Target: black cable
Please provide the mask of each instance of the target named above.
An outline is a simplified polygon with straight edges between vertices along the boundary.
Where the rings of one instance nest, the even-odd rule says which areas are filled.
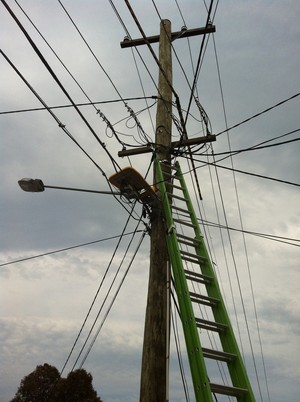
[[[300,247],[300,243],[300,239],[298,239],[286,237],[275,235],[258,232],[248,231],[250,230],[239,229],[232,227],[220,224],[221,223],[216,223],[200,219],[198,220],[203,224],[201,225],[207,226],[239,232],[251,235],[264,238],[268,240],[274,241],[298,247]],[[298,242],[299,244],[296,244],[292,242]]]
[[[36,255],[22,258],[15,260],[3,263],[0,263],[0,267],[6,266],[12,264],[26,261],[42,257],[62,252],[82,247],[87,246],[114,239],[130,235],[131,235],[135,232],[130,232],[119,235],[113,236],[106,238],[93,241],[80,244],[60,249],[54,250]],[[141,232],[142,230],[138,231],[136,232]]]
[[[107,126],[112,132],[115,137],[120,144],[124,147],[126,144],[122,143],[109,120],[108,119],[103,113],[103,112],[98,109],[97,108],[90,98],[86,92],[75,77],[67,67],[46,39],[41,32],[30,18],[23,8],[20,5],[17,0],[15,0],[15,1],[21,10],[45,42],[50,49],[61,64],[68,73],[84,95],[97,112],[95,113],[100,115],[100,116]]]
[[[57,122],[60,128],[61,128],[93,163],[101,172],[107,181],[108,185],[112,189],[111,185],[104,171],[92,158],[75,139],[69,132],[64,124],[63,125],[53,112],[49,109],[47,105],[23,76],[20,72],[9,59],[0,48],[0,52],[5,58],[28,87],[35,95],[49,112]],[[80,111],[71,98],[69,98],[73,106],[78,112],[82,117],[94,134],[95,137],[102,146],[106,152],[110,159],[116,171],[117,171],[116,166],[120,169],[120,167],[111,155],[106,148],[106,146],[99,138],[87,121]],[[5,0],[0,0],[7,8],[17,23],[20,27],[26,37],[32,45],[35,50],[35,47],[39,53],[39,51],[36,46],[27,33],[17,18],[5,2]],[[128,211],[124,204],[113,194],[114,198],[121,204],[124,209],[128,212]],[[44,59],[47,65],[46,61],[41,54],[42,59]]]
[[[128,217],[122,232],[121,236],[119,236],[119,239],[110,260],[103,277],[102,278],[99,286],[94,297],[90,306],[83,322],[74,342],[69,353],[65,362],[60,372],[60,376],[61,376],[66,366],[69,361],[71,356],[78,341],[90,314],[93,307],[108,273],[111,266],[116,253],[119,247],[124,235],[126,229],[129,223],[132,213]],[[88,337],[85,342],[81,349],[80,353],[75,362],[74,366],[73,364],[72,372],[78,360],[86,343],[95,324],[94,322],[93,326],[89,333]],[[140,223],[140,220],[135,230],[132,235],[132,237],[135,235],[137,228]],[[131,212],[133,212],[133,207]],[[98,315],[96,319],[97,321]]]
[[[5,0],[1,0],[2,3],[6,8],[9,13],[15,21],[32,47],[35,52],[42,62],[50,74],[61,89],[65,95],[71,103],[76,111],[89,129],[97,141],[101,146],[107,154],[111,161],[116,171],[116,167],[121,168],[118,164],[114,159],[107,149],[106,146],[100,139],[90,124],[75,103],[59,79],[34,42],[15,14],[8,5]]]
[[[145,237],[146,233],[146,231],[144,231],[137,246],[125,272],[121,281],[114,295],[106,313],[94,336],[90,345],[87,351],[84,356],[82,361],[80,365],[80,368],[82,368],[94,344],[112,308],[114,303],[125,280],[134,260]]]
[[[133,111],[123,99],[123,98],[121,94],[112,80],[100,62],[98,58],[95,53],[90,46],[80,30],[71,16],[64,5],[63,5],[61,0],[58,0],[59,3],[75,28],[78,33],[93,56],[97,63],[105,74],[108,79],[119,96],[121,100],[123,100],[123,102],[127,110],[135,121],[138,128],[138,130],[143,131],[141,124],[138,120],[135,113]],[[124,148],[124,144],[120,141],[115,133],[117,139],[121,144]],[[112,128],[112,125],[110,123],[109,128],[113,129]]]
[[[268,180],[279,182],[281,183],[290,185],[300,187],[300,184],[293,182],[288,181],[274,178],[268,176],[262,175],[257,174],[233,168],[231,168],[216,164],[217,163],[207,162],[202,160],[198,160],[196,159],[197,162],[203,163],[203,165],[195,168],[196,169],[198,169],[204,166],[205,165],[215,166],[215,167],[223,169],[240,173],[252,176],[257,177]],[[193,170],[193,169],[183,173],[186,174]]]
[[[79,29],[75,22],[66,8],[61,1],[62,0],[58,0],[59,3],[62,8],[70,20],[76,30],[84,42],[95,59],[99,66],[102,70],[112,85],[116,92],[120,98],[121,99],[123,99],[122,96],[114,83],[100,62],[96,55]]]
[[[262,149],[269,148],[281,145],[284,145],[293,142],[299,141],[300,137],[290,140],[284,141],[269,145],[261,145],[275,140],[295,133],[296,132],[300,131],[300,129],[296,129],[284,134],[265,141],[253,146],[247,148],[236,150],[227,151],[214,153],[206,153],[204,154],[207,156],[218,156],[225,155],[234,156],[240,153],[246,152],[249,151],[254,151]],[[221,158],[223,159],[218,160],[219,163],[221,161],[227,158]],[[196,154],[197,150],[193,153]],[[201,153],[202,156],[204,153]]]
[[[112,0],[109,0],[109,4],[110,3],[113,10],[121,24],[125,32],[126,36],[130,41],[131,37],[131,36],[125,24],[115,6]],[[134,47],[135,51],[136,51],[148,74],[157,91],[158,91],[158,87],[155,80],[150,72],[150,71],[140,52],[139,51],[135,45]]]
[[[299,96],[300,94],[300,92],[292,96],[264,110],[232,126],[216,134],[216,136],[218,136],[231,130],[253,119],[260,116],[265,113],[270,111],[279,106]]]
[[[119,199],[114,193],[111,184],[107,178],[107,177],[104,171],[84,149],[78,142],[70,133],[67,129],[65,125],[60,121],[53,111],[49,109],[47,105],[44,101],[29,83],[21,73],[5,54],[0,48],[0,52],[7,61],[27,86],[39,100],[44,106],[47,111],[48,111],[58,124],[59,126],[69,137],[81,150],[92,162],[101,172],[103,176],[106,180],[108,185],[112,192],[113,197],[114,197],[121,206],[128,212],[129,212],[126,207]],[[147,227],[146,223],[145,226]]]
[[[185,125],[186,125],[189,114],[190,109],[196,85],[198,78],[199,71],[201,59],[204,47],[205,40],[207,34],[204,34],[202,38],[201,46],[200,47],[199,54],[197,62],[196,69],[192,86],[191,93],[188,104],[186,117],[185,121]],[[209,8],[207,15],[206,24],[206,28],[210,22],[210,17],[212,9],[213,4],[213,0],[211,0]]]
[[[190,398],[189,393],[188,386],[185,374],[184,367],[181,350],[177,322],[176,315],[174,319],[174,314],[172,310],[171,312],[171,319],[174,336],[175,343],[177,355],[177,357],[180,373],[183,387],[184,391],[185,397],[186,402],[190,402]],[[173,292],[172,293],[172,297],[176,304],[175,298]]]
[[[92,162],[100,171],[107,181],[107,178],[105,172],[84,149],[79,143],[71,134],[67,129],[66,127],[58,118],[47,105],[46,103],[39,95],[17,68],[3,51],[0,48],[0,52],[6,60],[22,80],[31,91],[43,105],[46,110],[48,111],[58,124],[58,125],[68,136],[81,150]]]
[[[148,99],[157,99],[157,96],[147,96],[143,97],[136,97],[120,99],[101,101],[92,102],[76,103],[76,106],[80,107],[85,106],[95,105],[102,104],[107,104],[120,102],[127,101],[141,100]],[[47,110],[52,109],[72,108],[74,107],[71,103],[70,105],[66,105],[48,106],[46,109],[45,107],[35,108],[22,109],[5,111],[0,111],[0,115],[19,113],[30,112]]]
[[[164,77],[172,92],[175,98],[175,101],[181,124],[183,132],[185,137],[187,137],[185,122],[182,113],[182,111],[179,97],[172,84],[169,80],[164,70],[161,65],[161,64],[148,40],[144,31],[128,0],[125,0],[125,2],[129,11],[137,26],[150,52],[159,68],[160,71]]]

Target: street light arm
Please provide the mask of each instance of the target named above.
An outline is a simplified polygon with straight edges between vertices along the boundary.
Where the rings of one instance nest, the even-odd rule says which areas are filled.
[[[19,186],[20,185],[21,189],[27,192],[41,192],[45,190],[45,188],[74,191],[93,193],[103,194],[116,195],[121,195],[121,193],[119,192],[106,191],[102,191],[83,189],[65,187],[44,185],[43,181],[40,179],[24,178],[18,181]]]

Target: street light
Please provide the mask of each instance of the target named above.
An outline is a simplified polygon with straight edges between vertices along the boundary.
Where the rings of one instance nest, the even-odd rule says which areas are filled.
[[[28,192],[40,192],[44,191],[45,186],[44,185],[42,181],[43,180],[37,179],[28,178],[24,178],[20,180],[19,179],[18,183],[22,190]]]
[[[40,179],[24,178],[20,180],[19,179],[18,183],[22,190],[28,192],[42,192],[47,188],[76,191],[92,193],[104,194],[117,195],[121,195],[121,192],[103,191],[101,191],[82,189],[65,187],[53,186],[44,185],[43,181]]]

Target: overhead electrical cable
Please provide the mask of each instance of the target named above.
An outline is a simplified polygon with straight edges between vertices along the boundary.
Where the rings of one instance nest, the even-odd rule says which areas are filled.
[[[142,80],[141,74],[140,73],[135,55],[133,49],[131,49],[132,55],[134,62],[135,66],[138,76],[140,84],[144,97],[144,98],[148,111],[149,118],[152,126],[153,133],[155,133],[155,128],[152,116],[150,112],[150,110],[146,95],[144,86]]]
[[[142,234],[140,239],[137,245],[133,255],[126,269],[119,285],[103,318],[92,340],[92,341],[81,362],[79,368],[82,368],[91,350],[94,345],[97,338],[99,334],[102,329],[105,322],[109,314],[118,295],[120,290],[123,285],[126,278],[134,260],[144,239],[147,232],[146,233],[146,229]]]
[[[112,163],[116,171],[117,171],[116,167],[121,168],[118,164],[114,159],[107,149],[106,146],[100,139],[90,124],[75,103],[57,76],[36,45],[15,14],[8,5],[5,0],[0,0],[6,8],[9,13],[15,21],[21,30],[33,49],[48,71],[52,77],[61,89],[83,121],[89,129],[97,141],[105,151]]]
[[[205,124],[206,128],[206,133],[208,134],[210,133],[208,127],[208,117],[204,109],[200,103],[199,100],[197,86],[195,89],[197,96],[193,93],[193,97],[200,113],[201,118],[201,122],[204,127]],[[171,45],[172,49],[173,52],[182,71],[189,88],[191,92],[192,91],[192,87],[187,76],[185,69],[182,64],[178,56],[175,48],[173,45],[173,41],[179,38],[180,38],[180,34],[179,36],[175,38],[172,41],[169,37],[169,41]],[[189,39],[189,37],[187,37],[189,48],[193,74],[195,74],[195,73],[191,51]],[[154,0],[152,0],[152,2],[155,8],[157,14],[161,22],[163,21],[158,9]],[[183,135],[185,134],[182,130],[177,130],[181,132],[181,136],[181,140],[183,139],[182,136]],[[175,126],[176,124],[177,129],[180,129],[179,128],[175,121],[174,120]],[[206,42],[204,53],[206,49],[208,42]],[[181,11],[180,13],[183,19],[183,17]],[[165,29],[165,25],[162,25],[164,29]],[[178,148],[180,147],[180,143],[179,142]],[[183,20],[184,24],[185,24],[184,18]],[[179,9],[178,2],[177,4],[177,5]],[[184,29],[181,31],[184,32]],[[182,28],[186,28],[185,26]],[[190,148],[189,146],[188,149]]]
[[[197,170],[205,165],[209,165],[214,166],[218,168],[227,170],[232,171],[234,170],[236,172],[260,178],[277,182],[281,183],[298,187],[300,187],[299,183],[292,182],[285,180],[274,178],[269,176],[261,175],[241,170],[234,168],[235,169],[228,167],[224,166],[214,163],[196,159],[196,161],[197,161],[204,164],[203,165],[196,168]],[[188,171],[183,174],[185,174],[189,173],[189,171]]]
[[[248,338],[253,362],[256,379],[261,400],[263,400],[262,393],[260,377],[258,373],[258,369],[256,359],[254,353],[254,347],[250,331],[250,328],[241,288],[239,274],[236,268],[236,265],[234,265],[238,282],[238,286],[240,294]],[[257,310],[255,301],[253,284],[248,253],[248,251],[245,234],[242,232],[242,237],[247,269],[254,312],[256,320],[256,325],[260,346],[261,355],[263,363],[265,369],[264,361],[264,357],[262,345],[261,341],[260,330],[258,320]],[[213,44],[216,62],[217,71],[221,97],[225,126],[227,128],[228,128],[227,112],[226,111],[224,94],[221,76],[220,67],[217,51],[215,38],[213,35]],[[235,192],[236,204],[237,204],[238,214],[240,225],[242,230],[244,229],[242,214],[237,183],[234,167],[233,159],[232,155],[229,156],[232,169],[232,174]],[[229,149],[231,152],[231,144],[229,134],[227,129],[227,139]],[[264,369],[266,384],[268,384],[267,381],[266,371]],[[214,154],[213,156],[214,163],[216,161]],[[216,173],[217,175],[217,171],[215,167]]]
[[[48,106],[48,108],[43,107],[35,108],[30,108],[13,110],[5,111],[0,111],[0,115],[19,113],[31,112],[40,111],[51,109],[73,108],[73,104],[67,104],[69,105],[64,105]],[[104,104],[108,104],[112,103],[123,102],[123,100],[119,99],[113,99],[115,100],[110,100],[100,101],[90,102],[76,103],[76,106],[80,107],[93,105]],[[144,100],[145,98],[145,97],[133,97],[129,98],[124,98],[125,101]],[[157,99],[157,96],[146,96],[146,98],[147,99]]]
[[[171,320],[174,337],[175,344],[176,348],[177,356],[178,363],[183,386],[185,397],[186,402],[190,402],[190,397],[189,393],[188,384],[186,378],[184,366],[181,349],[179,333],[176,312],[174,313],[171,309]],[[174,295],[172,291],[172,297],[174,300]],[[175,319],[174,317],[175,314]]]
[[[222,131],[216,134],[216,136],[218,136],[227,132],[233,129],[238,127],[243,124],[260,116],[276,108],[293,99],[297,98],[300,94],[300,92],[299,92],[282,101],[281,101],[274,105],[265,109],[262,111],[253,115],[242,121]]]
[[[97,116],[99,113],[99,115],[106,124],[118,141],[120,143],[124,146],[124,145],[114,130],[113,126],[112,125],[108,119],[103,113],[103,112],[98,109],[92,101],[91,99],[75,77],[71,72],[66,65],[58,55],[53,48],[49,43],[41,32],[37,27],[29,16],[25,11],[20,5],[17,0],[15,0],[15,1],[21,10],[44,41],[58,60],[73,80],[87,99],[90,103],[90,105],[95,109]]]
[[[59,3],[71,22],[74,27],[89,50],[99,66],[109,80],[115,90],[119,96],[123,101],[124,105],[131,116],[135,119],[138,130],[139,130],[143,132],[144,131],[141,124],[137,118],[136,114],[134,112],[123,99],[123,98],[120,92],[109,75],[100,62],[99,59],[85,38],[80,30],[72,17],[63,4],[61,0],[58,0]]]
[[[113,10],[121,24],[124,30],[126,37],[126,39],[131,39],[131,36],[125,24],[115,6],[112,0],[109,0],[109,2]],[[134,48],[146,70],[153,84],[157,91],[158,91],[158,87],[155,80],[152,75],[148,67],[141,54],[135,45]]]
[[[219,231],[219,233],[221,241],[222,249],[226,271],[228,278],[232,300],[234,300],[233,293],[231,278],[229,274],[229,264],[225,246],[225,240],[222,232],[220,228],[220,215],[217,203],[217,198],[213,179],[212,174],[212,168],[208,165],[209,177],[210,177],[211,189],[213,197],[214,207],[217,219]],[[223,285],[223,281],[221,281],[222,290],[224,295],[224,299],[227,303],[226,298],[226,293],[224,292]],[[221,270],[220,272],[218,272],[220,278],[221,274]],[[217,265],[217,261],[215,258],[215,262]],[[212,243],[212,250],[213,248],[213,241]],[[203,226],[206,227],[203,223],[202,221]],[[217,269],[216,272],[217,274]]]
[[[148,40],[146,35],[141,25],[130,4],[129,0],[125,0],[125,2],[129,11],[137,26],[150,52],[159,68],[160,72],[161,72],[170,88],[175,98],[177,109],[179,116],[182,129],[185,136],[187,138],[185,123],[183,118],[181,106],[179,97],[174,88],[172,84],[166,75],[166,73],[162,67],[151,45]]]
[[[4,263],[0,263],[0,267],[8,266],[13,264],[30,260],[43,257],[62,252],[82,247],[93,245],[102,242],[111,240],[130,235],[134,234],[132,233],[142,232],[142,230],[137,231],[125,233],[120,235],[117,235],[84,243],[79,244],[55,250],[54,250],[31,256],[20,258],[10,261]]]
[[[65,362],[60,372],[61,377],[68,363],[80,337],[89,317],[97,299],[100,291],[101,290],[105,280],[112,265],[115,256],[120,245],[128,225],[131,218],[134,207],[134,205],[131,212],[128,216],[121,235],[119,238],[109,262],[107,267],[98,287],[90,306],[86,315],[79,331],[69,353]],[[87,339],[80,351],[79,355],[76,360],[72,370],[72,372],[76,364],[88,339],[93,328],[95,323],[90,331]],[[134,231],[132,232],[130,244],[137,231],[138,226],[141,222],[139,221]],[[97,317],[98,318],[100,312]]]
[[[229,231],[227,231],[228,238],[230,247],[233,264],[239,292],[240,299],[246,327],[253,363],[260,395],[262,398],[260,383],[258,375],[257,366],[254,354],[253,344],[251,336],[250,331],[241,285],[239,273],[237,267],[231,236]],[[221,78],[219,63],[216,48],[215,39],[213,36],[213,42],[216,61],[217,71],[222,103],[225,126],[228,127],[224,96]],[[240,205],[236,179],[234,169],[232,170],[236,199],[241,227],[243,230],[243,224]],[[223,213],[226,224],[228,226],[227,220],[227,216],[225,210],[225,206],[221,186],[217,169],[215,168],[215,172],[217,180]],[[250,281],[250,286],[252,283],[249,267],[249,263],[245,238],[244,232],[243,234],[242,232],[244,248],[246,257],[246,261],[248,265],[248,269]],[[227,136],[229,149],[231,152],[231,146],[229,136],[227,131]],[[231,156],[231,165],[232,169],[233,169],[233,160]],[[242,348],[243,348],[242,339],[240,338]],[[238,326],[238,319],[236,315],[236,319]],[[255,303],[254,306],[255,309]]]
[[[0,49],[0,52],[2,55],[27,86],[31,91],[43,105],[46,110],[48,111],[58,124],[58,125],[68,136],[81,150],[92,162],[107,180],[105,172],[84,149],[78,142],[71,134],[66,127],[58,118],[51,109],[49,109],[46,103],[39,95],[26,79],[17,68],[4,52]]]
[[[108,0],[114,12],[123,28],[127,38],[130,39],[131,37],[129,32],[124,22],[119,13],[112,0]],[[145,90],[142,81],[137,62],[133,49],[131,48],[132,55],[136,69],[141,87],[143,93],[145,96]],[[155,87],[157,88],[155,81],[150,73],[150,72],[146,64],[137,48],[135,46],[135,50],[139,56],[147,71],[150,76],[150,77],[154,83]],[[155,133],[155,129],[152,117],[150,112],[148,109],[149,116],[151,123],[153,131]],[[146,98],[145,97],[145,102],[148,108],[148,103]]]
[[[121,94],[113,81],[101,63],[93,50],[85,38],[72,17],[66,8],[63,4],[61,0],[58,0],[58,2],[70,20],[72,24],[78,33],[89,50],[93,56],[99,66],[108,79],[115,90],[119,97],[123,100],[123,98]]]
[[[111,184],[108,179],[104,171],[84,149],[79,143],[71,134],[66,127],[58,118],[53,111],[49,109],[46,103],[29,83],[17,68],[0,48],[0,52],[7,61],[22,80],[32,92],[39,100],[44,106],[47,111],[48,111],[58,124],[58,125],[68,136],[92,162],[102,174],[106,180],[108,185],[112,192],[113,197],[117,200],[117,202],[121,204],[124,209],[128,212],[128,211],[124,204],[114,194]],[[145,224],[146,228],[148,226]]]
[[[116,171],[121,169],[119,165],[115,160],[107,149],[106,146],[100,139],[94,130],[81,112],[72,99],[61,83],[58,78],[33,41],[21,23],[13,12],[4,0],[0,0],[4,5],[23,33],[30,44],[45,66],[59,86],[65,94],[75,109],[92,133],[98,142],[102,147],[108,156],[112,163]],[[53,112],[48,109],[46,103],[43,103],[40,97],[39,98],[40,100],[47,109],[56,120],[59,124],[59,125],[76,144],[95,165],[99,169],[106,180],[111,189],[111,185],[104,171],[100,167],[69,133],[64,124],[61,123],[56,117]],[[18,71],[4,54],[1,50],[1,53],[3,55],[15,70],[22,79],[24,78],[20,72]],[[119,199],[114,195],[115,198],[122,206],[128,213],[127,209]],[[36,93],[27,81],[25,80],[29,88]]]
[[[227,226],[222,224],[218,221],[218,223],[200,219],[199,221],[200,221],[202,225],[222,229],[238,232],[240,232],[251,235],[264,238],[268,240],[274,241],[298,247],[300,247],[300,239],[292,238],[281,236],[270,234],[258,232],[242,229],[235,228],[231,226]]]
[[[192,100],[195,96],[194,94],[196,86],[197,78],[198,73],[200,68],[200,63],[203,51],[205,41],[206,37],[206,33],[202,36],[202,40],[196,69],[194,73],[194,78],[193,83],[191,88],[191,93],[187,109],[186,116],[183,126],[185,129],[187,122],[188,118]],[[200,200],[202,200],[202,196],[200,188],[200,184],[197,176],[195,172],[196,168],[193,157],[193,154],[189,145],[188,148],[188,152],[192,166],[191,171],[193,171],[196,184]],[[206,125],[207,130],[207,134],[209,133],[207,124],[208,122],[207,116],[199,101],[196,99],[196,103],[199,109],[202,118]],[[213,0],[211,0],[210,6],[207,17],[206,24],[206,28],[210,22],[210,16],[213,4]],[[180,141],[188,138],[186,130],[182,133]],[[178,150],[180,146],[180,142],[179,141]]]
[[[275,144],[265,145],[261,145],[259,144],[264,144],[275,140],[282,137],[293,134],[296,132],[300,131],[300,129],[296,129],[287,133],[273,138],[269,140],[267,140],[258,144],[247,148],[236,150],[227,151],[221,152],[207,153],[204,155],[211,156],[219,156],[223,155],[234,156],[238,154],[250,151],[254,151],[283,145],[298,141],[300,140],[300,137],[298,138],[293,139],[276,143]],[[217,161],[218,163],[226,158],[223,158]]]
[[[207,134],[208,132],[208,119],[207,115],[199,101],[199,100],[195,95],[186,73],[186,72],[181,62],[173,45],[174,40],[179,39],[180,35],[179,36],[173,39],[173,40],[172,42],[170,38],[169,39],[172,49],[173,52],[182,71],[187,83],[190,90],[198,108],[201,116],[202,118],[202,124],[204,123],[205,124],[207,129]],[[154,7],[159,18],[161,22],[163,21],[158,9],[158,8],[154,0],[152,0]],[[195,74],[191,52],[190,45],[189,47],[192,66],[193,72]],[[181,133],[183,136],[187,138],[187,135],[186,130],[182,130]],[[206,42],[205,48],[206,50],[207,43],[209,42]],[[181,11],[180,13],[183,19],[183,17]],[[178,2],[177,4],[178,8],[179,8]],[[183,20],[184,24],[185,24],[184,18]],[[162,25],[164,29],[165,29],[164,25]],[[189,38],[187,38],[189,44]],[[197,87],[196,89],[196,93],[197,91]],[[186,125],[186,120],[185,123]]]
[[[188,118],[191,105],[194,95],[195,88],[197,83],[199,71],[200,71],[200,65],[204,47],[206,37],[207,33],[202,36],[202,39],[198,57],[195,73],[190,96],[188,104],[186,117],[185,121],[185,125],[187,124],[187,120]],[[211,20],[211,13],[213,4],[213,0],[211,0],[206,20],[206,24],[205,26],[207,27]]]
[[[201,118],[202,130],[204,133],[204,125],[206,126],[206,130],[208,133],[208,126],[209,120],[207,115],[203,107],[200,103],[199,98],[198,88],[199,87],[195,86],[195,90],[196,96],[194,93],[193,95],[196,105],[200,113]],[[189,54],[192,68],[193,76],[195,76],[195,70],[192,52],[190,43],[190,39],[187,37],[187,41],[189,50]],[[175,0],[176,4],[184,25],[186,28],[186,24],[187,25],[180,7],[178,2],[179,1]],[[208,44],[207,40],[205,46],[202,56],[202,61],[200,65],[200,69],[201,68],[204,58]],[[217,1],[212,19],[211,18],[212,23],[214,20],[219,1]],[[185,111],[188,115],[193,117],[190,112]],[[206,9],[208,13],[208,8],[205,2]],[[189,90],[192,90],[191,86]]]
[[[169,37],[169,39],[172,49],[173,52],[180,67],[182,71],[186,81],[191,91],[191,85],[188,78],[185,70],[180,60],[174,47],[172,42],[177,39],[180,38],[180,34],[179,36],[175,38],[172,41]],[[154,0],[152,0],[152,3],[160,20],[161,23],[163,20],[160,14],[157,6]],[[184,32],[183,30],[182,32]],[[187,39],[189,39],[188,37]]]

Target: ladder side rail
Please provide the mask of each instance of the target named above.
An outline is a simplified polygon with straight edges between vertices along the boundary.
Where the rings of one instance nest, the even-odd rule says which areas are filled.
[[[167,244],[173,273],[175,288],[177,294],[178,302],[188,355],[189,362],[196,400],[198,402],[213,402],[213,398],[203,354],[193,310],[192,303],[190,299],[188,287],[181,258],[170,205],[168,196],[161,167],[159,161],[154,161],[157,165],[156,170],[159,181],[158,185],[161,195],[168,231],[167,236]]]
[[[200,229],[192,203],[179,163],[176,161],[176,168],[186,202],[191,215],[191,221],[195,228],[195,237],[198,241],[195,245],[195,249],[198,255],[205,257],[204,261],[200,263],[202,274],[213,278],[210,282],[206,284],[206,288],[208,296],[219,300],[217,308],[211,308],[216,322],[222,323],[227,325],[227,330],[219,334],[221,343],[224,352],[236,354],[237,358],[228,364],[228,367],[233,385],[236,387],[245,388],[249,392],[240,399],[244,402],[255,402],[255,398],[252,389],[248,376],[231,323],[213,266]]]

